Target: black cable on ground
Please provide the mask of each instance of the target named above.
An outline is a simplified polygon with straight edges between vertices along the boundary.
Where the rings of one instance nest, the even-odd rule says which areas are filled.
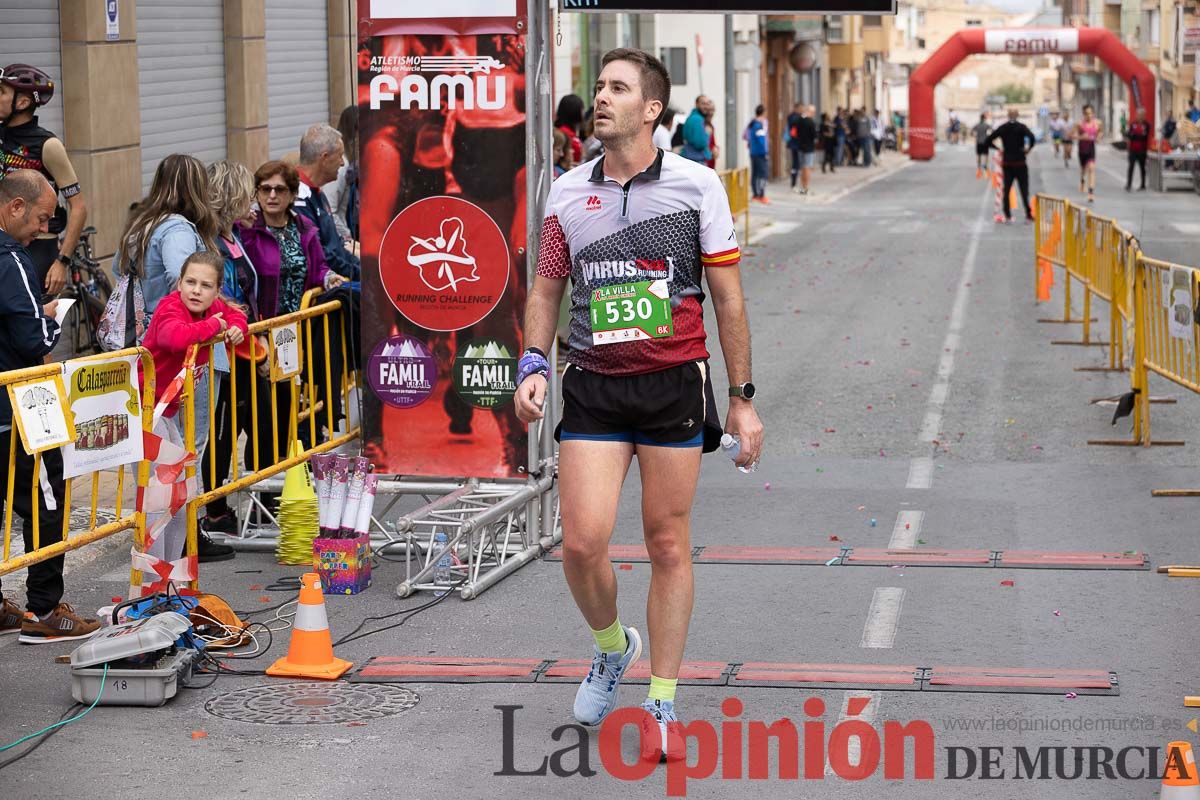
[[[443,594],[431,601],[419,606],[376,617],[367,617],[350,633],[333,643],[335,647],[347,643],[368,637],[375,634],[400,627],[413,617],[420,613],[441,603],[455,590],[465,584],[468,578],[466,575]],[[396,623],[359,634],[358,632],[369,622],[387,620],[404,614],[403,619]]]

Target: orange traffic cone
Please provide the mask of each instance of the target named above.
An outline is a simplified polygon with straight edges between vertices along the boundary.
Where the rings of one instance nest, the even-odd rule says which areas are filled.
[[[977,166],[976,175],[976,180],[982,179],[983,175],[983,169]]]
[[[1200,800],[1200,781],[1191,744],[1186,741],[1173,741],[1167,745],[1167,759],[1160,792],[1160,800]]]
[[[1009,207],[1014,209],[1017,208],[1017,192],[1015,186],[1010,186],[1009,197]]]
[[[1054,276],[1052,266],[1050,262],[1043,258],[1038,258],[1038,265],[1037,290],[1037,302],[1048,302],[1051,298],[1051,290],[1054,284]]]
[[[305,573],[303,577],[288,655],[278,660],[265,671],[267,675],[279,677],[300,677],[333,680],[338,678],[351,668],[353,663],[334,657],[320,577],[317,573]]]

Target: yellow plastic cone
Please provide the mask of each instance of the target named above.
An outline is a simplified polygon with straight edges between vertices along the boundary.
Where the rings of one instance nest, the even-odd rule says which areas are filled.
[[[319,576],[316,572],[303,574],[296,615],[293,622],[293,630],[287,656],[276,661],[265,673],[270,676],[335,680],[352,668],[353,663],[334,656],[323,593]]]
[[[280,500],[302,501],[311,499],[315,500],[316,496],[307,463],[302,461],[301,463],[287,470],[285,474],[285,481]],[[291,456],[299,455],[302,451],[298,442],[293,442],[291,450]]]
[[[1200,778],[1191,744],[1186,741],[1173,741],[1168,744],[1166,752],[1166,763],[1159,796],[1161,800],[1200,800]]]

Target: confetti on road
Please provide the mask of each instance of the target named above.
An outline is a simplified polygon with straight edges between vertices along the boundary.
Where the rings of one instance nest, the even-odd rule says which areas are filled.
[[[1075,699],[1078,697],[1077,693],[1073,692],[1067,692],[1065,696],[1068,699]]]
[[[202,730],[193,730],[190,737],[194,740],[204,739],[208,738],[207,732]]]
[[[769,482],[765,482],[764,485],[764,490],[770,491],[771,487],[771,483]]]
[[[1012,580],[1002,580],[1000,583],[1001,586],[1009,587],[1013,587],[1016,583]]]

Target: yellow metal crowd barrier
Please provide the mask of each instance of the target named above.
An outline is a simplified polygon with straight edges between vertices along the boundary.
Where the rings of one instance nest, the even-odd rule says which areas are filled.
[[[1098,216],[1065,200],[1041,195],[1037,197],[1035,235],[1035,267],[1038,302],[1048,300],[1045,271],[1050,264],[1064,268],[1064,319],[1051,321],[1083,323],[1082,341],[1054,342],[1058,344],[1109,345],[1107,366],[1076,368],[1080,371],[1130,371],[1130,392],[1123,401],[1132,403],[1133,434],[1131,439],[1089,440],[1093,445],[1181,445],[1179,441],[1152,440],[1150,429],[1150,403],[1171,401],[1155,400],[1149,396],[1148,375],[1152,373],[1200,395],[1200,339],[1194,314],[1200,294],[1197,271],[1189,267],[1153,259],[1143,254],[1136,239],[1113,220]],[[1110,342],[1092,340],[1090,328],[1093,296],[1108,304]],[[1084,285],[1083,318],[1072,320],[1070,290],[1072,278]],[[1054,232],[1060,229],[1056,220],[1063,220],[1060,237]]]
[[[196,555],[198,509],[209,502],[243,490],[304,461],[313,454],[332,450],[358,437],[358,425],[351,425],[352,397],[358,379],[349,336],[348,314],[339,300],[312,305],[317,289],[305,294],[299,311],[249,325],[248,358],[229,351],[230,370],[221,377],[229,382],[232,452],[228,481],[194,497],[186,506],[187,556]],[[63,517],[62,531],[46,532],[39,526],[38,480],[32,481],[31,540],[23,553],[16,554],[12,545],[17,448],[22,446],[14,422],[7,453],[0,453],[8,462],[0,577],[125,531],[133,531],[133,542],[140,551],[145,545],[146,517],[127,496],[127,473],[134,475],[137,489],[144,490],[149,480],[150,461],[144,460],[112,470],[101,470],[66,480],[59,503]],[[141,347],[0,373],[0,392],[9,386],[61,376],[75,365],[138,356],[142,368],[141,405],[142,432],[151,432],[155,405],[155,367],[150,353]],[[191,452],[202,452],[213,476],[216,472],[217,449],[196,440],[197,412],[208,415],[209,443],[216,431],[217,391],[209,391],[206,407],[197,410],[195,371],[189,369],[181,397],[184,445]],[[238,393],[250,399],[244,461],[238,457]],[[72,531],[72,493],[90,485],[86,530],[78,514]],[[211,356],[218,339],[201,346],[209,350],[207,367],[208,386],[214,389],[215,366]],[[330,397],[339,396],[346,425],[340,427]],[[44,455],[34,453],[32,474],[38,475]],[[131,586],[141,586],[142,573],[132,570]],[[341,354],[340,369],[332,368],[334,349]],[[195,463],[186,469],[188,479],[196,478]],[[103,521],[111,505],[113,521]],[[250,364],[250,371],[239,367],[239,360]]]
[[[359,437],[359,426],[350,426],[351,395],[357,384],[357,373],[352,370],[348,317],[340,300],[311,305],[319,290],[313,289],[304,294],[299,311],[249,325],[248,344],[252,381],[239,380],[239,361],[246,360],[227,347],[230,370],[220,378],[229,381],[230,429],[233,440],[228,482],[205,491],[188,503],[186,511],[188,553],[195,552],[199,507],[250,487],[307,460],[311,455],[332,450]],[[184,442],[193,453],[206,444],[196,441],[195,413],[207,413],[210,444],[215,436],[217,391],[209,391],[205,409],[196,408],[194,374],[189,372],[183,403],[191,412],[185,418]],[[239,425],[238,396],[249,393],[250,424]],[[214,387],[215,371],[211,350],[223,341],[219,337],[202,346],[209,350],[207,373],[209,387]],[[340,433],[331,398],[336,392],[347,424]],[[207,446],[206,459],[210,475],[217,474],[217,448]],[[239,473],[238,434],[245,427],[244,473]],[[336,347],[341,354],[340,369],[334,373],[330,357]],[[196,466],[186,469],[189,479],[195,476]],[[323,359],[314,360],[319,345]]]
[[[751,188],[750,183],[750,172],[748,167],[720,171],[719,175],[727,193],[731,211],[734,218],[742,216],[744,220],[744,236],[743,247],[748,244],[751,232],[750,207]]]
[[[145,518],[133,501],[126,506],[127,474],[132,476],[139,491],[147,486],[150,464],[145,460],[113,469],[92,471],[64,481],[60,497],[54,487],[63,476],[43,469],[44,450],[32,454],[32,467],[28,473],[31,486],[30,515],[24,523],[30,527],[26,551],[16,556],[12,546],[14,523],[18,447],[25,449],[17,428],[15,408],[13,424],[8,434],[8,449],[0,455],[7,460],[7,480],[4,492],[3,543],[0,561],[0,576],[28,567],[125,531],[133,531],[135,546],[142,547],[145,533]],[[140,435],[151,430],[155,398],[154,367],[149,353],[143,347],[119,351],[0,373],[0,391],[8,391],[8,387],[59,378],[76,366],[119,358],[138,357],[143,370],[141,393],[141,431],[130,431],[130,435]],[[46,499],[45,488],[50,488],[55,495],[53,502],[62,515],[62,530],[46,531],[40,524],[40,507]],[[87,509],[87,523],[72,522],[73,495],[86,493],[87,502],[77,507]],[[104,522],[100,518],[102,506],[106,511],[111,505],[113,520]],[[66,445],[49,448],[60,458]],[[55,400],[64,404],[68,399],[64,397]]]

